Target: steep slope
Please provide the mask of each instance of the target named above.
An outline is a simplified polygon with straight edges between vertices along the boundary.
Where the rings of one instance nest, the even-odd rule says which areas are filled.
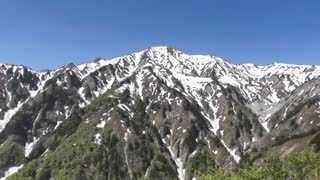
[[[189,179],[197,174],[189,170],[194,159],[204,154],[210,162],[232,171],[239,164],[254,160],[271,149],[267,145],[277,146],[273,143],[274,138],[279,137],[279,132],[286,132],[287,136],[301,137],[316,134],[319,130],[318,102],[319,94],[318,87],[320,71],[320,66],[301,66],[274,63],[268,66],[260,66],[249,64],[233,65],[215,56],[187,55],[175,49],[164,47],[154,47],[140,52],[109,60],[99,59],[94,62],[79,65],[69,64],[54,71],[36,72],[23,66],[1,65],[0,78],[1,93],[0,110],[0,152],[0,175],[7,175],[14,169],[23,168],[15,177],[63,177],[88,179],[93,178],[107,178],[136,179],[142,177],[153,179],[161,174],[166,179],[170,178]],[[35,170],[38,168],[43,169],[41,173]]]

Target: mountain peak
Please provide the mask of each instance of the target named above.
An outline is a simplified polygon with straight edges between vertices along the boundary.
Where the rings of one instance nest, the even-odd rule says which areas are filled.
[[[65,69],[69,69],[77,67],[74,63],[70,63],[64,66],[62,67]]]
[[[182,54],[186,54],[177,49],[172,47],[166,46],[153,46],[155,47],[150,47],[144,50],[143,52],[154,52],[152,53],[156,52],[160,54],[171,54],[173,55],[175,53]]]
[[[162,51],[167,51],[168,48],[171,48],[167,46],[155,46],[147,48],[147,50],[151,49],[149,50]]]
[[[16,66],[0,66],[0,145],[0,151],[4,152],[9,146],[15,151],[6,150],[6,156],[0,156],[0,172],[0,177],[12,167],[26,166],[22,172],[29,168],[29,160],[45,158],[33,170],[58,162],[61,166],[48,167],[50,176],[57,177],[53,172],[58,172],[65,167],[69,167],[69,161],[80,162],[89,154],[93,164],[77,164],[84,173],[97,173],[89,168],[93,167],[102,172],[114,172],[123,169],[123,177],[115,177],[112,179],[127,179],[144,176],[148,179],[157,179],[159,172],[167,169],[170,176],[163,179],[183,179],[189,175],[186,169],[190,164],[189,158],[196,157],[201,153],[209,152],[204,156],[210,158],[222,167],[228,168],[247,158],[254,159],[261,152],[273,151],[273,138],[279,139],[278,132],[288,133],[288,137],[302,132],[306,134],[316,126],[320,128],[320,104],[318,99],[320,92],[319,80],[313,78],[320,77],[320,66],[283,65],[278,63],[272,65],[260,66],[249,64],[234,65],[225,61],[221,58],[205,55],[189,55],[172,48],[164,46],[156,46],[138,52],[108,60],[102,59],[78,65],[71,63],[49,73],[28,72]],[[109,156],[118,166],[111,170],[99,162],[102,159],[110,160]],[[169,165],[156,173],[157,165]],[[69,150],[77,150],[77,153],[70,153]],[[91,177],[98,177],[105,174],[97,174]],[[11,133],[19,138],[12,139]],[[20,157],[15,161],[10,161],[16,157]],[[61,154],[68,155],[61,159]],[[49,151],[52,155],[45,157]],[[158,154],[153,158],[153,154]]]

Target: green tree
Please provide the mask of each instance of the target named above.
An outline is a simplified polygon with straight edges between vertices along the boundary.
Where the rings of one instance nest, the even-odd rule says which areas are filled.
[[[288,174],[289,178],[294,179],[308,179],[314,177],[315,177],[319,178],[320,162],[320,154],[315,152],[315,149],[316,148],[312,147],[302,152],[295,151],[290,153],[284,158],[283,163],[284,168],[288,171]]]
[[[268,157],[264,160],[260,166],[252,167],[245,167],[238,169],[238,172],[234,175],[226,175],[222,169],[214,168],[211,169],[208,174],[205,173],[199,178],[205,180],[218,180],[222,179],[240,180],[282,180],[286,179],[295,180],[304,180],[319,179],[320,167],[320,154],[316,152],[315,147],[313,146],[303,151],[295,151],[290,153],[283,158],[276,156],[272,155]]]
[[[193,156],[189,158],[186,164],[186,169],[187,173],[198,176],[203,175],[201,174],[205,175],[209,173],[209,169],[213,167],[215,167],[215,161],[206,149],[202,149]]]
[[[221,168],[210,168],[208,172],[208,175],[201,176],[200,179],[201,180],[226,180],[231,179],[231,177],[227,175],[223,169]]]

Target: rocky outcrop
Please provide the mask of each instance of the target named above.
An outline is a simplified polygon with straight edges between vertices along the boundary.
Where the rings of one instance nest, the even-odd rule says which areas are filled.
[[[237,165],[257,163],[261,157],[272,152],[284,153],[295,147],[300,148],[312,143],[319,130],[320,125],[319,94],[319,84],[320,66],[291,65],[274,63],[268,66],[261,66],[249,64],[233,65],[215,56],[187,55],[173,48],[155,47],[140,52],[110,60],[98,59],[94,62],[79,65],[69,64],[53,71],[37,72],[25,67],[5,64],[0,66],[0,175],[4,175],[10,167],[23,167],[14,178],[28,177],[83,179],[136,179],[144,177],[151,179],[162,177],[166,179],[190,179],[197,175],[196,171],[189,171],[200,158],[210,159],[207,164],[219,166],[232,172]],[[302,146],[291,146],[301,141],[308,142]]]

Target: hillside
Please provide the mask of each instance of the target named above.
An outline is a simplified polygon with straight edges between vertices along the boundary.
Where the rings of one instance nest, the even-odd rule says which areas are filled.
[[[147,179],[190,179],[196,176],[196,171],[190,171],[194,157],[206,157],[205,166],[219,166],[231,172],[239,165],[252,164],[259,164],[261,158],[270,154],[283,155],[297,149],[303,149],[319,139],[320,125],[320,66],[308,65],[295,65],[274,63],[270,65],[232,64],[218,57],[206,55],[188,55],[176,49],[165,47],[154,47],[139,52],[109,60],[99,59],[93,62],[77,65],[71,63],[56,70],[36,71],[23,66],[0,64],[0,177],[8,176],[20,169],[15,177],[34,179],[137,179],[145,177]]]

